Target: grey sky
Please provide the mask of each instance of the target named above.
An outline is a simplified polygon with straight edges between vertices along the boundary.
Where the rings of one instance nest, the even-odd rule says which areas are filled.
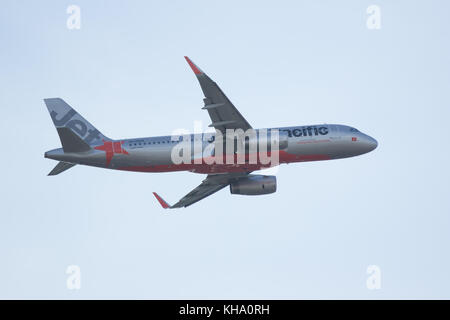
[[[450,83],[449,4],[445,1],[209,1],[3,1],[0,13],[1,104],[2,172],[0,228],[0,298],[417,298],[450,298],[449,219],[449,87]],[[127,138],[169,134],[178,127],[193,130],[194,119],[209,124],[208,114],[201,109],[203,96],[194,75],[182,56],[187,55],[216,81],[254,128],[327,123],[349,124],[377,139],[380,145],[374,152],[352,159],[284,165],[278,170],[278,193],[257,197],[234,196],[226,189],[184,210],[163,211],[150,192],[157,191],[172,204],[201,182],[203,176],[190,173],[147,174],[115,171],[78,166],[56,177],[45,176],[56,163],[43,157],[44,151],[61,146],[42,98],[61,97],[110,138]],[[82,275],[81,290],[67,290],[65,272],[68,265],[79,265]],[[379,291],[366,289],[366,267],[377,264],[381,268],[382,286]],[[81,30],[68,30],[66,8],[73,3],[81,7]],[[368,30],[366,8],[373,3],[381,8],[381,30]]]

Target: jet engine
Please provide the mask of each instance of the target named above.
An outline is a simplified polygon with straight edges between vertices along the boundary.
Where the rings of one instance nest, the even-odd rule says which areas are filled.
[[[276,192],[276,176],[256,175],[251,175],[240,179],[235,182],[230,184],[230,190],[231,194],[250,195],[257,195],[268,194]]]

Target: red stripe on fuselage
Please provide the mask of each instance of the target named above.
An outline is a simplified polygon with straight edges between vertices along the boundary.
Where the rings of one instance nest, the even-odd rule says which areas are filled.
[[[189,171],[197,173],[209,174],[216,173],[224,173],[245,172],[258,170],[274,166],[274,164],[261,164],[260,162],[255,164],[236,164],[236,156],[234,164],[226,164],[224,159],[224,164],[208,164],[203,162],[200,164],[189,163],[175,164],[171,164],[139,166],[129,166],[116,168],[120,170],[142,172],[164,172],[185,171]],[[279,164],[283,163],[302,162],[313,161],[330,160],[331,158],[327,155],[322,154],[300,155],[291,154],[284,151],[279,151]]]

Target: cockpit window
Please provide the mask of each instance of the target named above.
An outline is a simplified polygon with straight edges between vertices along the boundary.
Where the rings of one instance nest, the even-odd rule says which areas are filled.
[[[358,130],[354,128],[350,128],[350,132],[360,132]]]

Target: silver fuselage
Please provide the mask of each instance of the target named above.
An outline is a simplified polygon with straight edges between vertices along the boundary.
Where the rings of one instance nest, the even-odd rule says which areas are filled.
[[[45,153],[46,158],[72,163],[111,169],[144,172],[155,172],[188,171],[199,173],[247,172],[260,169],[267,166],[259,164],[221,164],[189,163],[175,164],[172,160],[172,150],[179,142],[180,136],[158,136],[149,138],[122,139],[98,145],[92,145],[93,149],[87,152],[65,153],[62,148],[52,150]],[[344,125],[323,124],[317,125],[276,128],[287,141],[286,145],[280,146],[279,164],[284,163],[338,159],[360,155],[374,150],[377,146],[377,141],[371,137],[351,127]],[[189,134],[190,142],[199,141],[203,150],[214,141],[215,133]],[[196,157],[193,147],[191,157]]]

